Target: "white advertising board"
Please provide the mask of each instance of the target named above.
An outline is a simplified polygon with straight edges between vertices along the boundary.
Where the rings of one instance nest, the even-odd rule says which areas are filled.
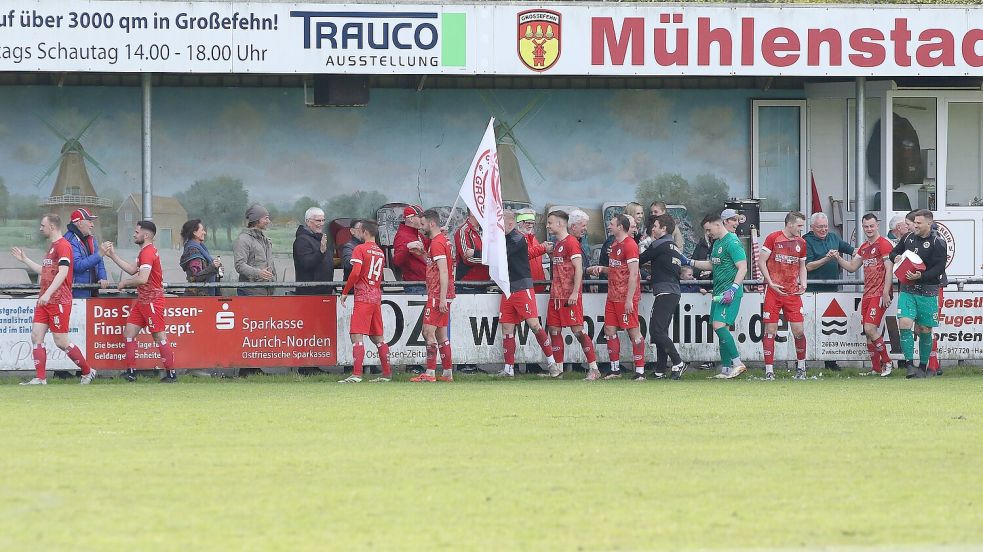
[[[31,328],[37,299],[0,299],[0,370],[34,370],[32,351]],[[87,353],[86,326],[86,317],[85,300],[74,300],[70,322],[69,333],[71,341],[83,351]],[[74,371],[79,368],[68,358],[66,354],[55,346],[49,334],[45,340],[48,370],[68,370]]]
[[[597,4],[549,4],[545,9],[522,3],[480,4],[338,4],[270,2],[56,1],[11,0],[0,9],[0,71],[191,72],[232,73],[603,75],[895,76],[977,76],[983,66],[983,33],[977,8],[970,6],[807,5]]]

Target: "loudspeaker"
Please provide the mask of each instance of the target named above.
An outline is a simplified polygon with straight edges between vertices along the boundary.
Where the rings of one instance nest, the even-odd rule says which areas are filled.
[[[313,102],[309,105],[318,106],[364,106],[368,104],[369,98],[369,82],[367,76],[316,75],[313,79]]]

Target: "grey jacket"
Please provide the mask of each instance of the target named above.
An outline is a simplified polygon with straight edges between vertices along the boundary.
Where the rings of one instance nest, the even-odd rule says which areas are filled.
[[[254,228],[245,228],[240,233],[233,244],[234,262],[234,267],[239,276],[239,282],[253,282],[262,281],[259,276],[262,270],[268,267],[273,273],[275,281],[277,273],[274,261],[271,241],[261,230]],[[272,293],[272,289],[264,288],[253,288],[249,290],[240,290],[240,295],[268,295]]]

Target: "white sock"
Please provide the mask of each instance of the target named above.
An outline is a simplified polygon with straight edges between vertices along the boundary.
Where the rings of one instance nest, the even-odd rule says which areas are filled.
[[[796,366],[797,370],[804,370],[806,369],[805,362],[804,360],[797,360],[796,362]]]
[[[735,366],[743,366],[744,364],[740,358],[739,357],[735,357],[732,361],[732,365]]]
[[[635,372],[639,374],[644,374],[644,367],[635,367]]]
[[[765,372],[768,373],[773,373],[774,371],[774,369],[772,365],[765,365]]]
[[[615,361],[611,361],[611,371],[614,372],[620,371],[620,361],[616,360]]]
[[[503,370],[508,374],[512,374],[514,373],[513,369],[513,365],[509,364],[505,364]]]
[[[442,372],[442,376],[445,377],[452,377],[452,373],[453,373],[451,369],[444,369]]]
[[[435,377],[435,370],[429,369],[426,370],[426,375],[428,376]]]
[[[589,369],[592,371],[599,371],[598,366],[596,360],[595,362],[591,362],[589,365]]]

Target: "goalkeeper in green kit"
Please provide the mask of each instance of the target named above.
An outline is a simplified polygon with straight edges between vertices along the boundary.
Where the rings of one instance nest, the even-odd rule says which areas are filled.
[[[710,260],[704,261],[692,260],[682,256],[682,263],[700,270],[712,270],[713,290],[713,300],[710,313],[711,323],[719,346],[722,366],[720,374],[714,377],[732,379],[746,371],[746,367],[739,357],[736,342],[729,328],[736,320],[743,295],[743,288],[741,284],[747,273],[747,263],[745,251],[738,237],[725,228],[721,216],[709,215],[702,222],[703,228],[714,240],[710,253]]]

